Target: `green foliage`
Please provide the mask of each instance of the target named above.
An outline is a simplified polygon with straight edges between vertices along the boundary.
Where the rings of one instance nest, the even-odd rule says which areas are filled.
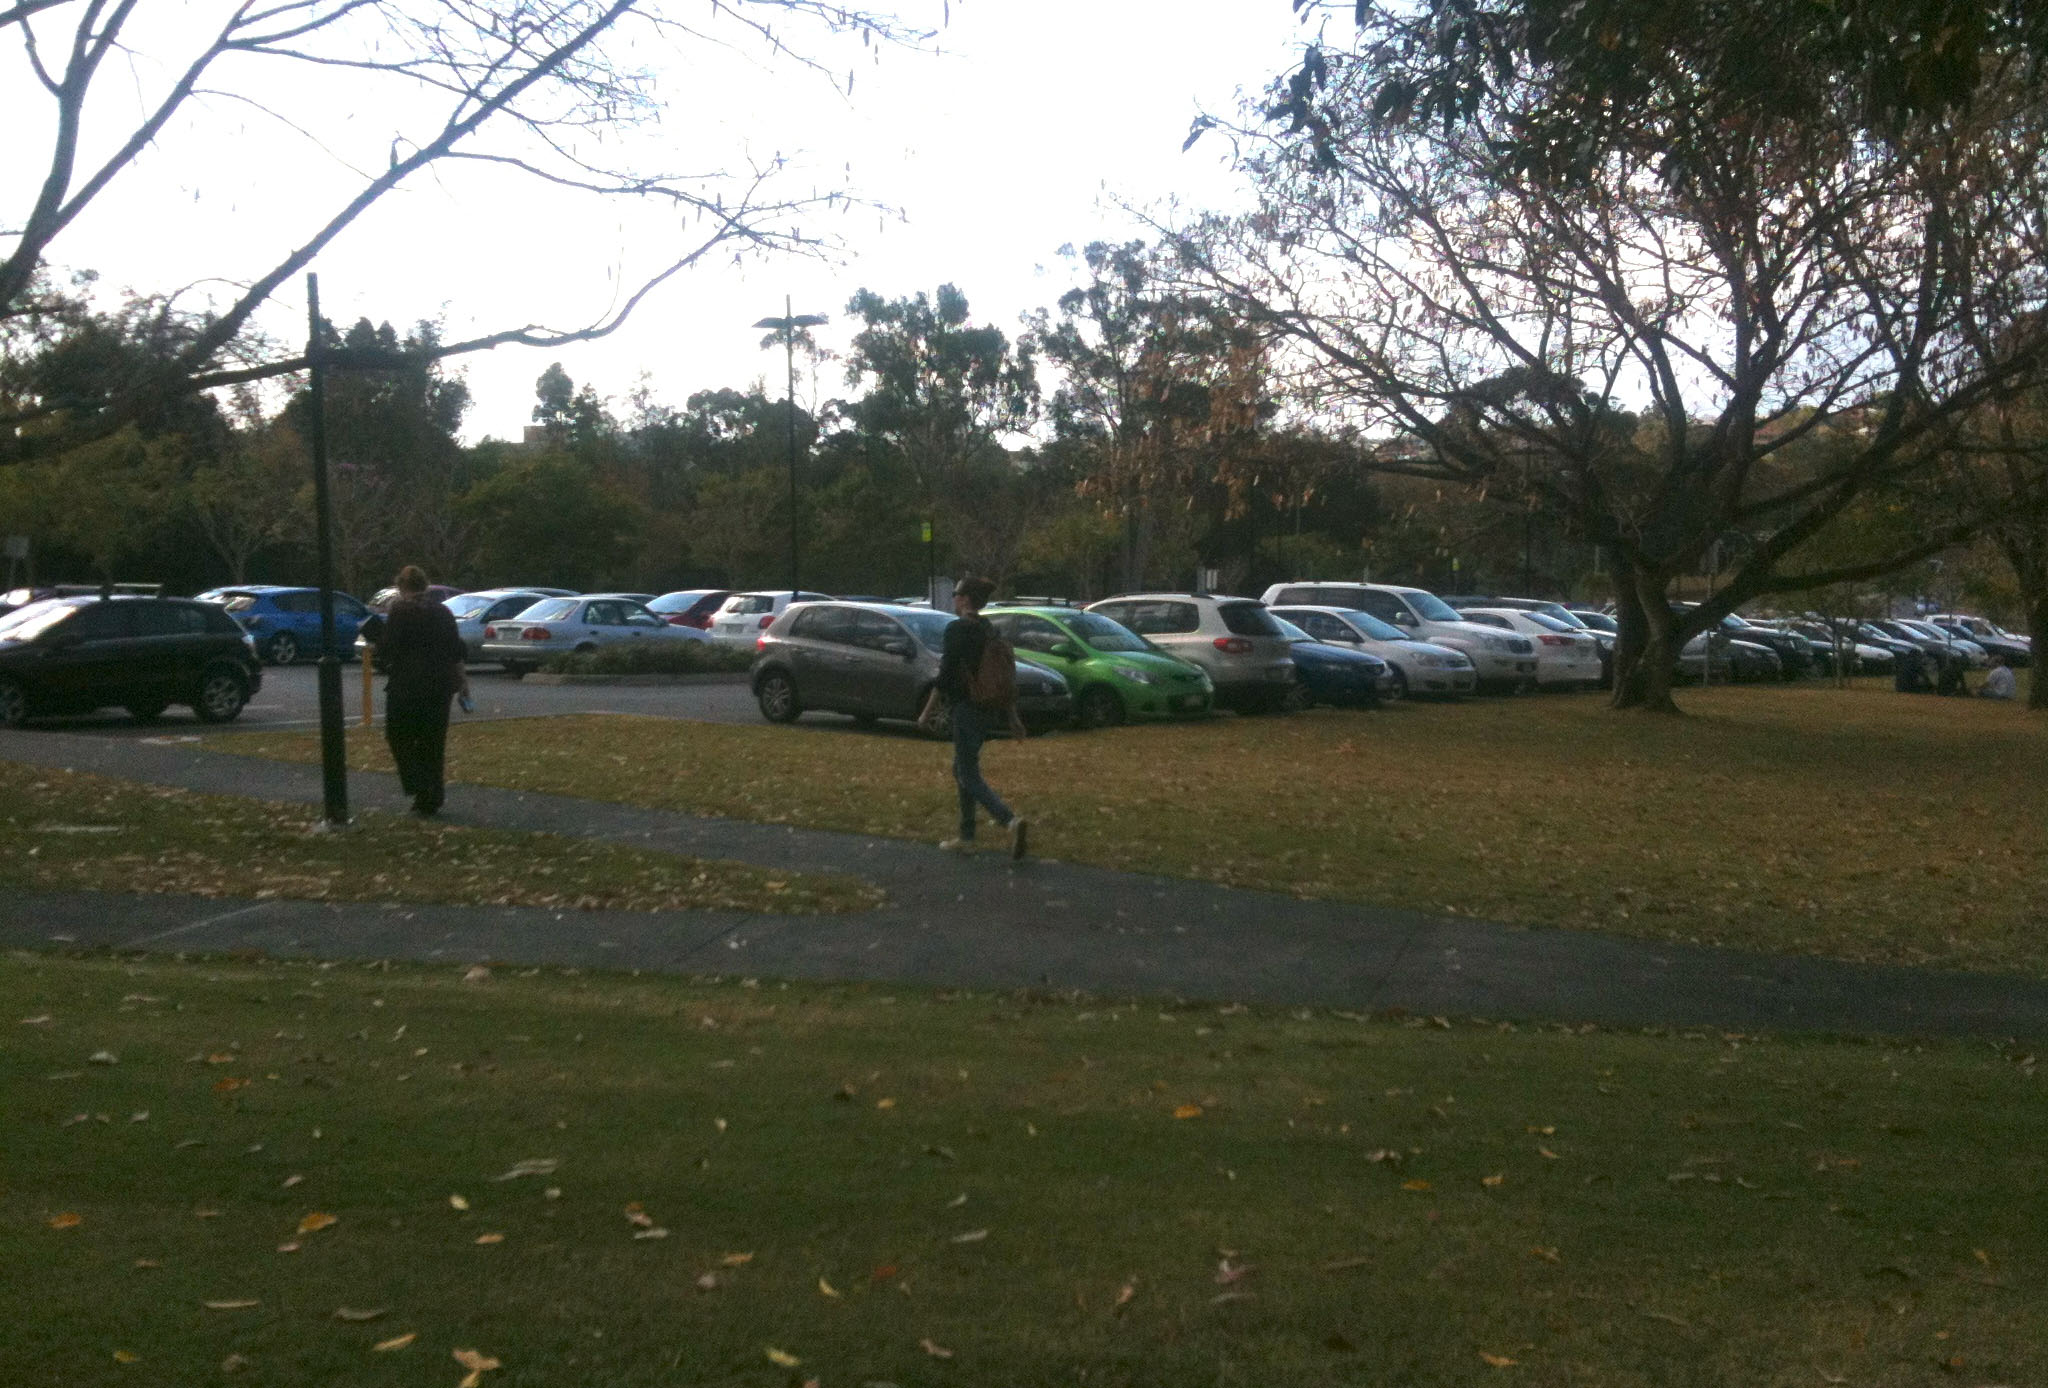
[[[555,585],[591,590],[608,577],[631,573],[648,519],[643,505],[609,487],[582,464],[558,455],[547,455],[508,467],[470,489],[459,502],[463,514],[475,524],[474,561],[483,571],[496,574],[543,574]]]

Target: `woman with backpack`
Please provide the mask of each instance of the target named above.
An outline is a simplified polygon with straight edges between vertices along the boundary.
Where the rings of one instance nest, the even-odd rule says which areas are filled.
[[[1011,858],[1020,860],[1027,851],[1028,822],[1009,808],[983,778],[980,765],[981,747],[1001,719],[1006,719],[1012,735],[1020,739],[1026,735],[1016,704],[1014,654],[980,612],[994,592],[995,583],[981,577],[966,577],[956,587],[952,603],[958,619],[945,630],[939,677],[920,721],[932,717],[941,698],[949,711],[954,754],[953,773],[959,794],[960,824],[958,835],[938,845],[949,852],[974,852],[977,804],[1008,833]]]

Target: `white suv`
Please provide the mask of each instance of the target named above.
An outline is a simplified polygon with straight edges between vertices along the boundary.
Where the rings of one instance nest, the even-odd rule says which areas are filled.
[[[731,593],[710,617],[707,629],[712,640],[726,645],[751,647],[778,616],[794,602],[831,601],[830,595],[806,591],[775,590]]]
[[[1182,592],[1126,594],[1093,604],[1085,610],[1110,618],[1165,651],[1207,670],[1213,684],[1215,705],[1243,712],[1273,712],[1286,708],[1297,678],[1289,639],[1264,605],[1249,599]]]
[[[1334,582],[1297,582],[1270,586],[1262,600],[1269,606],[1327,606],[1362,611],[1401,629],[1418,640],[1464,652],[1471,661],[1481,686],[1520,688],[1534,683],[1538,671],[1534,640],[1464,620],[1459,613],[1427,590],[1395,585]]]

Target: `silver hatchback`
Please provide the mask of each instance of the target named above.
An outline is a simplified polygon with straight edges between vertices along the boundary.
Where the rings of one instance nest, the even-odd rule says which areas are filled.
[[[1126,594],[1093,604],[1087,610],[1113,619],[1166,652],[1204,668],[1213,680],[1215,705],[1244,713],[1275,712],[1287,707],[1297,678],[1291,643],[1264,604],[1252,599],[1185,593]]]
[[[884,604],[809,602],[788,608],[756,641],[758,654],[751,671],[751,684],[764,718],[787,723],[812,710],[850,714],[858,721],[915,720],[937,679],[946,628],[956,619],[948,613]],[[1070,721],[1074,709],[1067,682],[1057,673],[1019,659],[1016,676],[1019,713],[1028,727],[1041,727]]]

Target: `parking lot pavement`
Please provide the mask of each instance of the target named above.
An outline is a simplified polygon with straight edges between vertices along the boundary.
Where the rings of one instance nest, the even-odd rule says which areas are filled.
[[[619,713],[724,723],[761,723],[761,717],[742,676],[728,683],[682,683],[671,685],[542,685],[514,679],[492,665],[470,670],[475,714],[454,713],[454,720],[525,717],[581,713]],[[286,667],[266,666],[261,690],[230,730],[300,730],[318,727],[317,670],[310,662]],[[127,738],[182,736],[223,730],[199,722],[188,707],[173,706],[153,725],[138,725],[118,708],[82,716],[34,721],[31,727]],[[350,727],[359,724],[362,712],[361,666],[352,664],[342,668],[342,699]],[[376,702],[381,711],[383,680],[378,676]]]

